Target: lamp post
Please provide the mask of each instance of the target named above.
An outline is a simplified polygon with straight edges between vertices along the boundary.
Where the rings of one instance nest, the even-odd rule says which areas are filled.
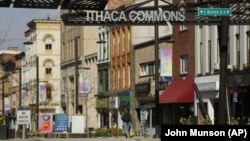
[[[39,123],[38,119],[39,115],[39,58],[36,54],[35,58],[36,64],[36,109],[35,107],[36,111],[35,109],[36,117],[36,130],[38,133],[38,127]],[[31,45],[34,43],[31,41],[27,41],[22,43],[25,45]]]

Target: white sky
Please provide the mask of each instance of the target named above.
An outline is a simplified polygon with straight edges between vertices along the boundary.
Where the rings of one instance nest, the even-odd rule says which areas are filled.
[[[27,24],[29,22],[34,19],[45,19],[49,16],[52,20],[53,19],[60,17],[60,11],[57,9],[53,10],[43,9],[34,9],[14,8],[0,8],[0,50],[5,49],[9,47],[17,47],[20,49],[18,50],[23,50],[24,45],[22,44],[24,41],[24,32],[28,29]],[[3,42],[4,38],[6,40]]]

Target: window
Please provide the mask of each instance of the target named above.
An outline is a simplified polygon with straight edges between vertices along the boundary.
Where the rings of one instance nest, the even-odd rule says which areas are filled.
[[[239,67],[240,63],[240,35],[238,34],[236,34],[236,63],[237,69]],[[229,63],[230,63],[230,62],[229,61]]]
[[[140,64],[140,72],[141,70],[140,75],[140,76],[144,76],[151,75],[155,74],[155,66],[154,62],[148,62],[150,63],[146,63]]]
[[[203,69],[203,64],[202,66],[203,62],[203,46],[202,48],[203,45],[201,41],[200,44],[200,72],[202,75]]]
[[[181,74],[187,74],[188,72],[188,56],[186,55],[184,55],[180,57],[180,70]]]
[[[109,74],[108,69],[106,69],[104,70],[105,80],[105,91],[109,91]]]
[[[100,71],[99,72],[99,91],[103,91],[103,74],[102,73],[104,72]]]
[[[106,32],[107,41],[106,46],[107,46],[106,49],[107,53],[105,54],[107,54],[107,58],[105,59],[109,60],[109,54],[110,50],[108,49],[110,49],[109,44],[110,46],[109,41],[109,32]]]
[[[52,74],[52,70],[53,66],[54,66],[52,61],[49,59],[47,59],[44,64],[45,70],[45,75],[51,75]]]
[[[52,44],[48,43],[46,44],[45,45],[45,49],[47,50],[51,50],[52,48]]]
[[[184,31],[188,29],[186,25],[180,25],[180,31]]]
[[[52,89],[51,85],[47,85],[46,89],[47,87],[46,92],[46,99],[52,99]]]
[[[250,63],[250,31],[247,31],[247,64],[249,67]]]
[[[211,41],[210,39],[208,42],[208,72],[211,72],[211,66],[212,68],[211,64],[211,60],[212,58],[211,54],[212,50]]]
[[[45,73],[46,75],[50,75],[52,72],[52,68],[45,68]]]

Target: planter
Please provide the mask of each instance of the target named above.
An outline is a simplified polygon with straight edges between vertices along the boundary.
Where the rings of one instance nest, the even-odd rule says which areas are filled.
[[[0,125],[0,134],[1,132],[0,136],[0,140],[5,139],[7,139],[7,125]]]

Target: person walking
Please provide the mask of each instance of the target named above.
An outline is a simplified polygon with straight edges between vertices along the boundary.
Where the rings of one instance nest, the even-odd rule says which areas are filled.
[[[131,116],[127,108],[125,108],[124,111],[124,113],[122,117],[123,124],[123,128],[125,133],[126,138],[130,138],[130,134],[131,124]]]

